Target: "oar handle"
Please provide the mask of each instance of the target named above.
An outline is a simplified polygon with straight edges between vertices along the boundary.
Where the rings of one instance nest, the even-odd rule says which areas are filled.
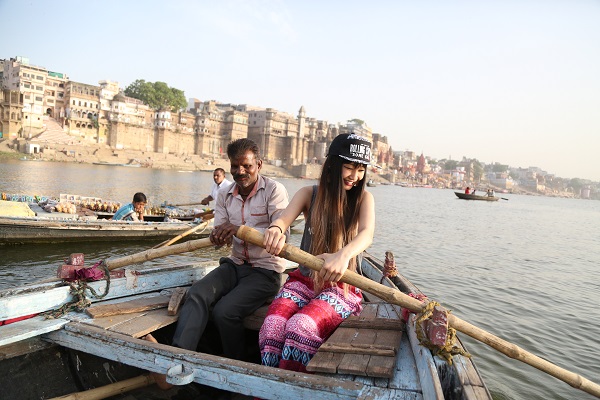
[[[572,372],[562,368],[484,330],[464,321],[452,314],[448,314],[448,322],[450,326],[512,358],[519,360],[553,376],[567,383],[573,387],[584,391],[600,398],[600,385]],[[413,311],[421,311],[424,306],[421,302],[397,290],[385,286],[347,270],[341,280],[376,296],[392,304],[400,305]],[[299,263],[313,270],[318,271],[322,268],[323,264],[322,260],[289,244],[285,244],[279,256],[294,262]],[[264,248],[263,242],[264,238],[261,233],[250,227],[241,226],[235,236],[245,241]]]

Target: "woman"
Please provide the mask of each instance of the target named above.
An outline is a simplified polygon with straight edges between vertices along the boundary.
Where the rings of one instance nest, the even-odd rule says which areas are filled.
[[[271,305],[259,334],[259,343],[263,365],[304,372],[308,363],[322,344],[346,317],[360,314],[362,295],[359,289],[338,281],[347,269],[355,271],[357,267],[357,258],[372,242],[374,230],[374,202],[372,194],[364,190],[366,169],[370,163],[371,153],[371,143],[363,137],[351,134],[337,135],[333,141],[322,169],[319,185],[302,188],[296,194],[281,216],[271,224],[265,232],[264,239],[265,249],[276,256],[282,249],[286,239],[283,233],[302,211],[305,216],[305,229],[300,248],[324,260],[323,268],[318,274],[301,265],[293,272]]]

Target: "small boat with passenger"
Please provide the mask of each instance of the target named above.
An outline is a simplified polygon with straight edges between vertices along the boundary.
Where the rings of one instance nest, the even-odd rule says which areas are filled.
[[[280,399],[283,392],[297,399],[447,399],[490,400],[491,396],[472,359],[461,355],[455,355],[451,364],[433,354],[431,350],[420,345],[419,328],[415,315],[374,295],[365,294],[364,308],[360,316],[348,318],[323,345],[307,367],[311,373],[294,372],[260,365],[257,336],[268,306],[261,307],[244,321],[248,346],[246,361],[232,360],[222,356],[218,334],[210,323],[201,340],[196,352],[168,346],[177,318],[177,303],[186,287],[205,276],[218,265],[217,261],[178,266],[167,263],[151,268],[130,265],[126,258],[134,257],[136,262],[153,257],[147,253],[106,260],[110,285],[106,279],[85,283],[91,306],[84,312],[72,311],[81,300],[71,284],[57,280],[0,291],[0,383],[7,398],[47,398],[71,394],[84,395],[86,391],[104,390],[103,397],[136,387],[127,394],[129,399],[166,398],[180,399],[198,398],[201,394],[215,399],[225,391],[238,393],[236,399],[253,396],[265,399]],[[421,297],[423,293],[405,277],[388,275],[386,262],[366,254],[360,268],[361,278],[391,291]],[[167,380],[176,385],[166,391],[159,391],[148,371],[167,375]],[[173,251],[178,246],[204,246],[207,238],[152,251]],[[142,340],[149,333],[160,342]],[[463,343],[456,341],[457,349],[464,350]],[[60,308],[66,313],[56,313]]]

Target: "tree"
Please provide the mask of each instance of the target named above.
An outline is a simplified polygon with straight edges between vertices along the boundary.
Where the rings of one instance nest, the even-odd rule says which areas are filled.
[[[484,171],[482,166],[480,162],[477,159],[473,160],[473,173],[474,179],[476,182],[480,182],[483,176]]]
[[[358,125],[362,126],[364,123],[364,121],[360,119],[355,118],[348,121],[351,122],[358,124],[356,125]]]
[[[446,160],[444,164],[444,170],[450,171],[455,169],[457,168],[458,162],[457,160]]]
[[[492,171],[495,172],[502,173],[508,171],[508,165],[504,165],[497,163],[495,163],[492,167]]]
[[[165,82],[148,82],[138,79],[128,86],[124,91],[125,95],[142,101],[147,104],[152,108],[157,110],[164,108],[169,109],[174,112],[178,111],[185,108],[187,104],[184,94],[184,92],[178,89],[169,87]]]

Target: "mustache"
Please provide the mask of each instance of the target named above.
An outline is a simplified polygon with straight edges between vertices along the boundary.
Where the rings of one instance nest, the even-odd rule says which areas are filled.
[[[250,175],[248,174],[237,174],[233,176],[234,180],[242,179],[246,179],[250,177]]]

